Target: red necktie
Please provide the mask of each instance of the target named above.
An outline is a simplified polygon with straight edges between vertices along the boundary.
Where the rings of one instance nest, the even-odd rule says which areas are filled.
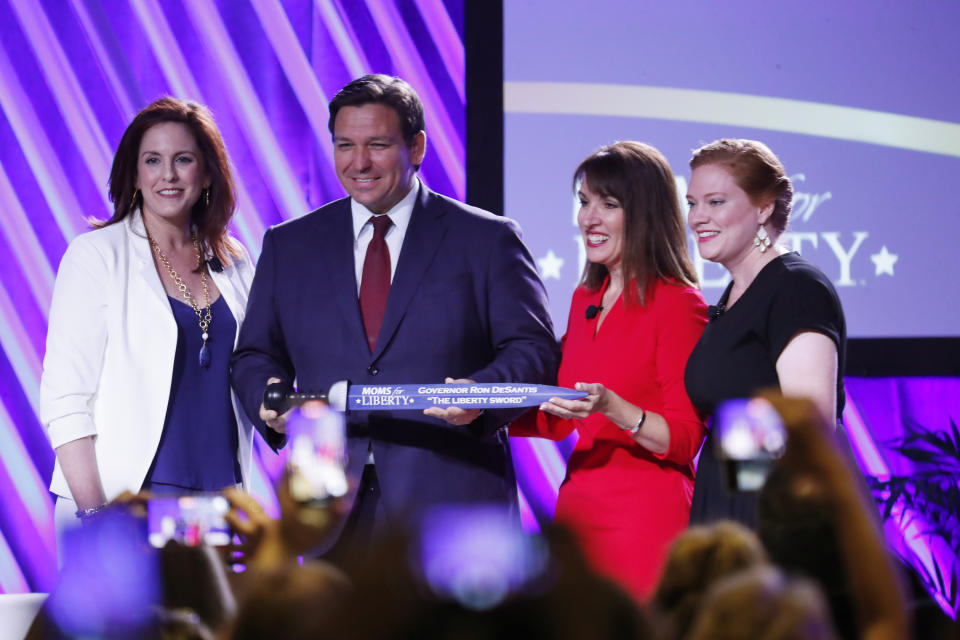
[[[374,351],[385,311],[390,285],[391,264],[389,250],[385,240],[386,232],[393,223],[387,215],[377,215],[370,218],[374,229],[372,238],[367,248],[362,274],[359,298],[363,321],[370,350]]]

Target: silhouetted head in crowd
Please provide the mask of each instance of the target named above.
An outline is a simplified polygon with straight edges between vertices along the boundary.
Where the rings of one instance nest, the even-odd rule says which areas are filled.
[[[30,638],[100,637],[105,638],[198,638],[210,637],[234,615],[236,607],[223,564],[214,549],[207,546],[191,547],[170,540],[161,551],[148,546],[144,519],[135,515],[141,504],[131,508],[115,506],[81,528],[70,532],[60,581],[48,598],[30,633]]]
[[[154,626],[141,636],[141,640],[206,640],[214,640],[215,636],[213,632],[196,613],[189,609],[166,609],[157,612]]]
[[[837,637],[833,628],[828,608],[818,587],[811,582],[800,579],[790,579],[780,570],[771,566],[758,566],[734,574],[716,584],[707,594],[692,624],[687,640],[833,640]]]
[[[627,593],[589,569],[571,536],[561,530],[547,533],[549,559],[541,576],[517,590],[501,594],[502,598],[487,607],[471,607],[453,597],[439,594],[428,585],[411,559],[411,537],[394,535],[384,539],[370,554],[367,566],[355,576],[355,589],[328,629],[329,637],[348,637],[368,640],[414,638],[450,639],[555,638],[562,640],[642,639],[655,637],[644,616]],[[373,614],[370,603],[376,603]]]
[[[668,638],[680,638],[684,637],[708,590],[716,583],[733,574],[745,569],[768,564],[768,557],[760,541],[752,531],[737,523],[724,521],[709,525],[691,527],[673,542],[660,580],[651,602],[652,609],[661,627],[661,633]]]
[[[295,565],[257,573],[251,576],[250,586],[242,600],[229,637],[235,640],[249,640],[282,638],[286,640],[310,639],[324,637],[353,637],[349,634],[340,636],[330,634],[330,619],[351,591],[350,582],[340,570],[327,562],[315,561],[299,566]],[[379,602],[368,608],[364,615],[378,615]]]
[[[236,614],[236,603],[228,582],[223,563],[213,548],[205,545],[193,547],[169,541],[160,552],[163,599],[164,608],[169,611],[193,611],[201,621],[212,630],[217,630]]]
[[[817,582],[829,603],[837,629],[843,637],[858,637],[856,620],[836,531],[836,520],[827,492],[819,479],[807,474],[796,474],[787,468],[777,465],[772,469],[758,498],[758,533],[773,562],[790,573],[808,577]]]

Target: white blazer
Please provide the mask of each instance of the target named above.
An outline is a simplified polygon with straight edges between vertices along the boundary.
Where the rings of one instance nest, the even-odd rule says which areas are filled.
[[[178,330],[164,287],[156,270],[140,213],[136,211],[119,223],[77,236],[69,245],[60,264],[52,300],[40,392],[40,418],[53,447],[87,436],[93,436],[100,478],[108,501],[125,490],[139,491],[155,455],[163,429],[170,394]],[[220,273],[210,272],[239,328],[243,320],[254,269],[246,252]],[[249,485],[253,427],[244,414],[236,396],[231,395],[238,428],[238,458],[245,486]],[[72,497],[57,460],[49,490],[58,496]]]

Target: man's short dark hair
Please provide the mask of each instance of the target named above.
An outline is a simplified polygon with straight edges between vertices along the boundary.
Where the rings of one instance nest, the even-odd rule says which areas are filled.
[[[405,144],[410,148],[416,135],[425,129],[424,111],[422,103],[418,95],[409,84],[400,78],[382,74],[369,74],[354,80],[341,89],[330,102],[328,128],[333,136],[337,113],[342,107],[351,106],[355,107],[373,103],[383,104],[393,109],[398,115]]]

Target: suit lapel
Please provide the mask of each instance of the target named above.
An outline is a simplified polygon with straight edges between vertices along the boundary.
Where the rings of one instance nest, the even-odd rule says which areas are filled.
[[[353,225],[349,198],[343,200],[333,211],[317,216],[316,237],[313,242],[319,254],[326,262],[326,269],[321,272],[331,279],[334,296],[351,335],[352,341],[360,346],[365,353],[369,353],[359,306],[355,274]],[[328,301],[318,301],[319,304],[328,304]]]
[[[444,220],[445,212],[434,200],[437,196],[421,184],[420,190],[402,246],[396,273],[392,282],[383,321],[373,356],[378,357],[390,342],[409,306],[423,277],[434,258],[447,229],[447,225]]]

